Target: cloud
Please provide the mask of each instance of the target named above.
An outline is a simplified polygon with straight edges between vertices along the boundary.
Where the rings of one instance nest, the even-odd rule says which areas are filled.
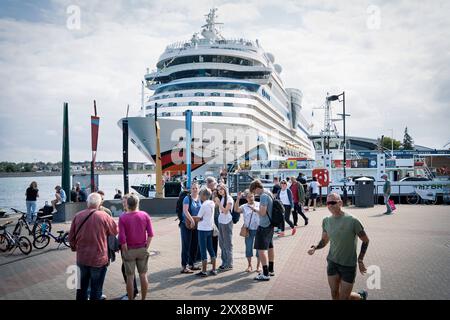
[[[322,114],[316,110],[314,119],[310,117],[312,109],[323,104],[326,94],[346,91],[347,111],[351,116],[347,124],[348,134],[375,138],[395,127],[394,138],[401,139],[406,124],[416,143],[441,148],[450,138],[449,120],[450,48],[450,23],[447,16],[450,6],[447,1],[422,2],[418,1],[286,1],[281,6],[267,0],[242,2],[234,1],[90,1],[54,0],[39,8],[35,3],[16,4],[16,11],[5,7],[0,18],[0,140],[3,160],[32,160],[40,156],[45,160],[56,161],[60,159],[63,102],[68,101],[70,110],[70,142],[73,161],[90,159],[90,119],[94,98],[101,116],[98,160],[121,159],[121,133],[116,123],[125,114],[127,104],[131,105],[131,114],[138,114],[140,105],[140,83],[147,67],[153,69],[165,46],[176,41],[189,39],[194,32],[198,32],[210,7],[219,7],[219,21],[225,23],[221,32],[228,37],[258,38],[265,49],[275,54],[276,62],[283,66],[282,77],[286,86],[300,88],[304,94],[304,113],[315,125],[316,133],[322,126]],[[81,9],[80,30],[69,30],[66,26],[68,5],[77,4]],[[367,24],[370,14],[366,11],[369,5],[379,6],[380,29],[368,29]],[[138,150],[132,147],[129,160],[145,160]],[[343,105],[333,102],[336,114]]]

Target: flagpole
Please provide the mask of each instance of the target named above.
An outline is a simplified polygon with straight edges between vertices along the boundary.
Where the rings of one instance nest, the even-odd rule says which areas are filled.
[[[62,157],[62,173],[61,184],[62,188],[68,196],[68,199],[70,199],[69,195],[71,190],[70,179],[70,159],[69,136],[69,128],[68,107],[68,103],[64,101],[63,108],[63,134]]]
[[[99,125],[99,118],[97,115],[96,101],[94,99],[94,116],[91,116],[91,133],[92,151],[91,172],[91,192],[96,192],[98,186],[96,186],[95,181],[95,164],[97,148],[98,137]]]

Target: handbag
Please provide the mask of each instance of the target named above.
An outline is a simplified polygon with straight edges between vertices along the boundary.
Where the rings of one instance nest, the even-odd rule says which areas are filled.
[[[191,225],[188,219],[185,219],[185,222],[184,222],[187,229],[192,230],[198,229],[197,228],[197,226],[198,222],[194,220],[194,225]]]
[[[252,211],[251,217],[249,223],[249,225],[247,226],[245,226],[245,221],[241,228],[240,232],[240,236],[244,237],[245,238],[249,237],[249,229],[253,215],[254,214]]]
[[[191,225],[188,219],[184,218],[185,227],[190,230],[195,230],[197,227],[198,222],[194,220],[194,225]],[[192,203],[192,199],[190,195],[188,195],[189,199],[189,203],[188,207],[190,211],[191,209]]]
[[[392,211],[396,210],[396,207],[394,202],[391,198],[388,202],[389,205]]]
[[[216,224],[213,224],[213,237],[217,237],[219,236],[219,232],[217,227]]]

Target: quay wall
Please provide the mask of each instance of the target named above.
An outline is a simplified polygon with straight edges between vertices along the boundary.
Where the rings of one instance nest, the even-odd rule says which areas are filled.
[[[167,198],[159,199],[154,198],[150,199],[140,199],[140,209],[147,212],[152,216],[177,216],[175,211],[177,198]],[[57,212],[53,218],[53,222],[71,222],[76,213],[82,210],[86,209],[86,202],[73,202],[71,203],[65,203],[57,206]],[[103,206],[111,210],[114,217],[118,217],[123,211],[122,200],[105,200]]]

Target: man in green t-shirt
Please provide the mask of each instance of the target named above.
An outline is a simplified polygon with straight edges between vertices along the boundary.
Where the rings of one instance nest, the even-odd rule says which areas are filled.
[[[316,250],[324,248],[330,241],[330,250],[327,259],[328,265],[327,270],[328,280],[330,287],[333,300],[367,300],[367,292],[363,290],[358,293],[352,292],[353,287],[356,275],[356,266],[358,265],[361,274],[366,274],[366,268],[363,261],[368,246],[369,240],[360,221],[356,218],[342,211],[342,201],[340,195],[336,193],[332,193],[327,196],[327,206],[332,215],[324,218],[322,225],[323,232],[322,237],[318,245],[311,247],[307,254],[313,255]],[[357,247],[357,236],[363,241],[358,259],[356,253]]]
[[[381,177],[385,182],[383,186],[383,192],[384,200],[387,210],[385,213],[386,214],[391,214],[392,212],[392,210],[389,204],[389,200],[391,192],[391,183],[388,179],[388,176],[385,174],[384,173]]]

